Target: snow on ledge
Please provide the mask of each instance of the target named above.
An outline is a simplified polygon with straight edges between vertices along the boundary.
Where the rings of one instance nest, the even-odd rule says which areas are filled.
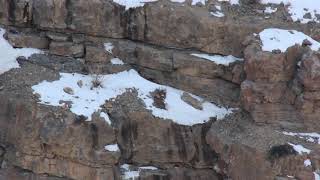
[[[314,172],[314,176],[315,180],[320,180],[320,175],[316,172]]]
[[[307,167],[312,165],[312,164],[310,159],[306,159],[304,162],[304,166]]]
[[[217,64],[228,66],[231,63],[238,61],[242,61],[244,59],[238,58],[237,58],[231,55],[227,56],[216,55],[202,54],[197,54],[195,53],[190,55],[194,56],[204,59],[211,61]]]
[[[126,11],[127,10],[131,8],[135,8],[144,6],[144,4],[150,2],[155,2],[159,0],[114,0],[112,1],[123,6],[125,6]],[[195,4],[201,3],[201,4],[205,5],[207,0],[192,0],[192,5],[197,5]],[[172,2],[179,3],[183,3],[186,1],[184,0],[170,0]],[[236,0],[231,0],[234,1],[238,1]]]
[[[307,23],[312,21],[320,23],[320,19],[317,18],[317,14],[320,14],[320,1],[318,0],[261,0],[261,3],[264,4],[269,4],[267,3],[275,4],[279,4],[283,3],[286,6],[288,6],[288,13],[290,14],[293,21],[299,21],[302,23]]]
[[[288,30],[273,28],[269,28],[271,29],[265,29],[261,32],[259,34],[260,38],[262,42],[262,50],[271,52],[278,49],[282,52],[284,52],[290,47],[295,45],[296,44],[302,45],[302,43],[305,39],[309,40],[312,44],[310,48],[315,51],[319,50],[320,46],[320,43],[316,41],[310,37],[301,32],[294,30]]]
[[[0,74],[1,74],[8,71],[13,68],[18,68],[20,67],[17,61],[16,60],[19,56],[23,56],[27,58],[31,56],[32,54],[41,53],[43,52],[39,50],[31,48],[13,48],[5,38],[3,37],[5,33],[5,30],[1,28],[0,29]]]
[[[126,10],[130,9],[131,8],[135,8],[140,7],[145,5],[143,4],[150,2],[155,2],[159,0],[114,0],[112,1],[123,6],[125,6]]]
[[[309,142],[320,144],[320,134],[318,133],[299,133],[287,132],[283,132],[283,134],[290,136],[295,136],[299,138],[304,139]]]
[[[219,107],[211,103],[207,102],[202,102],[203,110],[196,109],[182,100],[181,97],[184,92],[180,90],[166,86],[156,84],[143,78],[134,70],[130,70],[114,74],[104,75],[100,77],[102,87],[92,88],[92,81],[96,78],[91,75],[87,75],[64,73],[60,73],[61,77],[59,80],[51,82],[44,81],[32,87],[33,91],[41,96],[40,99],[40,103],[43,104],[55,106],[63,106],[60,101],[71,101],[72,103],[70,110],[77,115],[84,115],[90,120],[93,113],[101,110],[100,106],[104,104],[106,100],[109,100],[118,96],[130,89],[136,89],[138,92],[138,97],[143,100],[146,105],[146,108],[151,111],[154,116],[165,119],[170,119],[179,124],[186,125],[192,125],[206,122],[212,117],[217,117],[217,119],[222,119],[227,115],[232,113],[233,109],[228,109],[223,107]],[[159,109],[153,105],[153,99],[149,94],[157,89],[161,89],[166,91],[166,97],[165,101],[166,105],[166,109]],[[68,93],[63,90],[67,87],[72,89],[73,93]],[[83,85],[81,87],[77,84],[81,81]],[[110,121],[106,118],[105,116],[106,121]]]
[[[217,0],[220,2],[228,2],[232,5],[239,5],[239,0]]]
[[[112,52],[114,47],[112,43],[104,43],[105,50],[109,53],[111,54],[114,52]]]
[[[305,153],[308,154],[310,154],[311,150],[310,150],[306,148],[301,145],[291,144],[293,143],[288,143],[289,145],[293,147],[293,148],[297,153],[301,155]]]
[[[109,144],[111,145],[107,145],[103,148],[107,151],[114,152],[119,152],[120,150],[118,144]]]
[[[122,175],[124,177],[121,177],[125,180],[133,180],[138,179],[140,175],[140,171],[145,170],[149,170],[151,171],[158,170],[158,168],[153,166],[144,166],[135,168],[135,170],[132,170],[130,167],[132,166],[128,164],[124,164],[119,167],[123,170]]]
[[[112,60],[111,58],[111,64],[116,65],[124,65],[124,63],[121,59],[117,58],[113,58]]]

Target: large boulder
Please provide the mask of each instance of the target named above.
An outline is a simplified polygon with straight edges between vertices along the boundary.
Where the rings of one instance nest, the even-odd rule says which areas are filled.
[[[39,28],[43,28],[45,29],[49,28],[56,29],[66,29],[67,27],[67,16],[68,18],[67,0],[34,0],[33,5],[33,23],[39,27]]]

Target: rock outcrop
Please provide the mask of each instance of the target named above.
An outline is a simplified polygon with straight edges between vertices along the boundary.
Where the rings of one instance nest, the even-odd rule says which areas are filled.
[[[243,180],[300,179],[311,180],[320,175],[319,119],[320,115],[320,52],[311,48],[313,41],[306,39],[301,43],[291,45],[284,52],[277,48],[270,52],[263,49],[263,40],[258,33],[267,28],[274,27],[301,31],[315,40],[320,41],[319,22],[304,24],[292,21],[286,5],[267,5],[252,1],[240,0],[240,4],[232,5],[228,2],[209,0],[204,3],[188,0],[182,3],[165,0],[143,3],[134,8],[128,8],[111,0],[0,0],[0,27],[7,31],[0,39],[0,68],[8,64],[2,64],[1,53],[6,48],[37,48],[39,53],[26,58],[9,54],[2,57],[16,59],[11,70],[0,73],[0,180],[70,180],[116,180],[121,179],[162,180],[211,180],[230,179]],[[121,93],[113,98],[105,99],[99,94],[83,103],[103,101],[90,118],[75,110],[78,106],[70,99],[59,99],[57,104],[43,101],[42,96],[33,87],[42,83],[56,82],[61,79],[64,73],[95,77],[89,90],[109,88],[112,84],[103,84],[100,76],[128,71],[133,68],[141,77],[170,89],[177,88],[181,94],[179,100],[197,112],[206,112],[208,103],[214,105],[217,115],[208,119],[203,119],[203,123],[186,125],[160,115],[170,111],[172,103],[178,103],[171,94],[160,88],[143,97],[137,88],[121,89]],[[49,94],[64,93],[64,97],[79,99],[76,88],[65,82],[62,92],[52,90],[49,85],[46,90]],[[81,88],[88,85],[80,79],[75,85]],[[268,7],[276,10],[270,14],[266,13]],[[150,106],[146,103],[149,98],[154,101]],[[220,110],[224,108],[230,114],[223,114]]]

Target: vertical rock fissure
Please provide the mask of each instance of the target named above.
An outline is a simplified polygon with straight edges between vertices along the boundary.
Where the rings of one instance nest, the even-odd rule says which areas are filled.
[[[15,15],[15,10],[16,8],[15,4],[15,0],[10,0],[9,2],[8,0],[8,5],[9,5],[8,9],[9,21],[10,21],[14,22],[16,18]]]

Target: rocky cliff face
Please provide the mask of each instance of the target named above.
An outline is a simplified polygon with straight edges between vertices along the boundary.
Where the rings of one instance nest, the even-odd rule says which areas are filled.
[[[204,180],[227,179],[244,180],[295,179],[308,180],[320,178],[320,123],[320,53],[319,11],[312,9],[318,2],[304,9],[303,18],[298,19],[292,11],[299,9],[292,4],[267,4],[268,0],[259,2],[246,0],[233,1],[190,1],[160,0],[147,3],[133,1],[96,0],[0,0],[0,180],[115,180],[119,179],[164,180]]]

